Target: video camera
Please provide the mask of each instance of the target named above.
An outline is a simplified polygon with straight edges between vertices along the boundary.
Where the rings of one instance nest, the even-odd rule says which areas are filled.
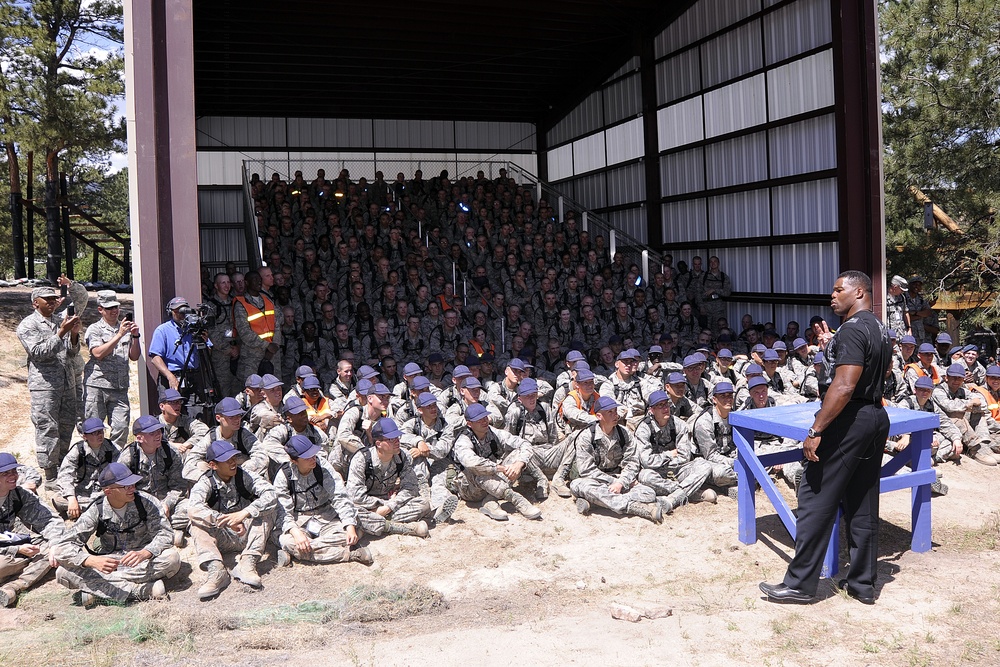
[[[193,335],[203,333],[207,333],[208,328],[215,324],[215,316],[206,304],[198,304],[193,307],[185,305],[177,310],[183,316],[184,320],[182,328],[182,336],[189,334]]]

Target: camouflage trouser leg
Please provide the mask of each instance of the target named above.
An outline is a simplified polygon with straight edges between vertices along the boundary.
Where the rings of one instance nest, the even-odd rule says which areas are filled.
[[[263,359],[264,351],[249,349],[245,346],[241,350],[237,370],[237,376],[236,380],[238,384],[243,384],[249,375],[257,373],[258,366]],[[275,373],[276,375],[280,374],[280,368],[278,368],[279,373]]]
[[[532,461],[544,471],[554,471],[559,468],[566,454],[568,443],[572,443],[572,439],[564,439],[546,448],[534,447],[534,453]]]
[[[703,302],[700,308],[701,315],[706,319],[706,327],[712,331],[714,336],[719,333],[718,319],[726,316],[725,302],[720,299],[713,300],[711,299]]]
[[[347,536],[340,519],[331,509],[314,514],[301,514],[296,523],[301,527],[312,521],[320,526],[319,535],[310,538],[311,552],[301,552],[297,547],[290,533],[283,533],[279,538],[279,546],[298,560],[319,563],[336,563],[349,561],[350,550],[347,544]]]
[[[449,478],[454,478],[457,473],[457,470],[454,464],[447,460],[433,461],[430,469],[429,496],[428,500],[431,508],[435,512],[442,507],[447,500],[455,495],[449,488]]]
[[[49,552],[49,544],[43,540],[40,536],[36,536],[31,542],[41,548],[39,553],[31,557],[0,555],[0,584],[6,583],[10,579],[19,579],[24,582],[27,588],[31,587],[44,577],[51,568],[48,560]]]
[[[375,536],[380,536],[386,533],[386,521],[391,521],[397,523],[410,523],[418,521],[425,517],[430,511],[430,503],[421,496],[417,496],[395,510],[386,517],[381,516],[375,512],[360,507],[356,508],[359,524],[365,532]]]
[[[638,482],[654,489],[656,495],[667,496],[680,489],[687,499],[705,484],[712,475],[712,467],[705,459],[697,458],[670,469],[643,469],[638,476]]]
[[[206,565],[213,560],[223,561],[223,554],[238,552],[243,555],[262,557],[272,531],[276,517],[276,510],[261,513],[257,518],[249,518],[244,522],[245,532],[240,535],[228,528],[209,528],[194,523],[190,524],[190,534],[195,547],[199,567],[205,569]]]
[[[484,500],[488,496],[495,500],[503,501],[507,492],[512,489],[508,479],[500,473],[481,475],[465,470],[456,479],[456,483],[459,497],[467,502],[476,502]],[[499,464],[504,465],[510,465],[515,462],[517,452],[511,452]]]
[[[119,449],[124,448],[127,440],[130,424],[130,408],[127,390],[121,389],[117,390],[86,386],[84,392],[84,418],[96,417],[111,425],[111,432],[109,438]]]
[[[572,480],[569,485],[571,490],[576,497],[585,499],[594,505],[606,508],[618,514],[626,514],[629,503],[651,503],[655,501],[656,493],[652,488],[643,484],[636,484],[629,491],[617,494],[611,492],[608,484],[598,480],[581,477]]]
[[[184,498],[177,503],[171,511],[169,520],[173,529],[184,531],[188,529],[190,524],[188,516],[188,499]]]
[[[38,390],[30,391],[31,401],[31,418],[36,434],[36,455],[39,467],[44,470],[57,468],[68,451],[76,422],[76,398],[75,389],[68,387],[57,391],[44,391]]]
[[[149,591],[148,584],[157,580],[172,577],[180,568],[180,555],[174,548],[168,548],[159,555],[133,567],[121,567],[106,575],[90,567],[69,565],[60,566],[56,573],[56,580],[64,586],[72,590],[82,590],[101,598],[124,602],[130,599],[142,599],[148,597]]]
[[[727,487],[734,486],[738,483],[738,479],[733,463],[709,462],[713,472],[708,480],[713,484],[720,487]]]
[[[222,346],[212,348],[210,357],[212,365],[222,396],[234,396],[239,393],[243,379],[239,381],[237,381],[231,369],[230,346],[226,345],[224,349],[220,349]]]

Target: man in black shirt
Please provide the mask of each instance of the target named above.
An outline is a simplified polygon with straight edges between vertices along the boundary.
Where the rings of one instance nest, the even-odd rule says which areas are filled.
[[[881,456],[889,430],[889,419],[882,405],[883,382],[892,362],[888,330],[872,313],[872,282],[866,274],[848,270],[837,278],[831,297],[832,310],[845,320],[833,335],[824,322],[819,337],[828,374],[832,381],[803,446],[806,463],[798,494],[799,508],[796,529],[796,552],[782,583],[774,585],[761,582],[760,588],[771,602],[811,603],[815,597],[824,556],[839,504],[843,500],[850,549],[850,570],[841,584],[850,596],[866,604],[874,603],[877,559],[877,541]]]

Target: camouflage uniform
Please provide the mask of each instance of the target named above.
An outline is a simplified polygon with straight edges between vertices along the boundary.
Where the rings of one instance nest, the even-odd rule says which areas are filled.
[[[237,379],[232,370],[231,361],[231,352],[236,334],[231,320],[232,308],[231,300],[220,301],[213,297],[209,297],[204,304],[208,307],[209,317],[214,317],[214,324],[209,328],[208,332],[212,345],[210,352],[211,362],[222,397],[233,396],[240,391],[243,378]]]
[[[247,312],[245,307],[237,302],[233,307],[232,313],[234,330],[240,345],[240,354],[236,378],[244,378],[258,372],[259,365],[264,360],[266,349],[271,342],[275,344],[280,348],[272,357],[270,361],[273,366],[273,374],[281,376],[282,370],[282,356],[280,350],[283,338],[282,331],[283,318],[281,308],[275,304],[274,327],[274,337],[269,341],[262,340],[252,329],[247,320]],[[265,303],[260,296],[255,297],[245,293],[244,297],[255,306],[262,309]]]
[[[721,416],[716,408],[712,407],[704,410],[695,418],[692,431],[695,447],[699,455],[710,464],[712,471],[709,481],[716,486],[724,487],[735,486],[738,481],[734,466],[737,452],[732,437],[732,429],[727,420]]]
[[[86,441],[79,441],[73,444],[60,465],[57,478],[58,493],[52,496],[52,503],[60,513],[65,515],[68,507],[67,498],[76,497],[82,513],[93,503],[105,496],[98,482],[99,473],[108,464],[118,458],[119,450],[110,440],[104,439],[96,451],[90,448]]]
[[[240,453],[241,458],[240,463],[247,471],[256,475],[266,475],[270,459],[254,435],[245,427],[241,426],[230,438],[224,438],[221,433],[221,427],[216,427],[208,430],[204,437],[193,446],[186,456],[182,473],[185,479],[192,483],[196,482],[210,469],[205,459],[208,448],[213,441],[222,440],[230,442]]]
[[[31,543],[41,548],[36,556],[26,557],[18,554],[18,546],[0,546],[0,585],[15,577],[21,582],[20,590],[25,590],[41,580],[49,570],[48,554],[51,546],[60,539],[63,533],[63,522],[31,492],[23,488],[17,487],[0,500],[0,532],[9,531],[22,532],[26,529],[31,532]]]
[[[650,413],[637,426],[634,438],[641,469],[637,476],[638,482],[651,488],[660,496],[669,496],[672,504],[669,509],[685,504],[692,495],[699,490],[711,476],[713,467],[705,460],[694,456],[691,439],[686,423],[671,415],[664,426],[659,426]]]
[[[84,343],[92,353],[84,368],[84,416],[89,417],[96,417],[110,424],[111,428],[110,440],[119,448],[123,447],[127,440],[130,421],[130,406],[128,397],[130,361],[129,352],[133,338],[129,335],[122,337],[110,354],[100,360],[93,356],[93,350],[104,345],[117,335],[118,327],[109,324],[102,318],[88,327],[84,335]]]
[[[36,311],[26,317],[17,327],[16,334],[27,353],[28,361],[28,387],[31,398],[31,419],[36,431],[36,455],[39,467],[46,473],[47,479],[54,479],[59,465],[69,449],[74,427],[78,420],[78,371],[73,362],[79,360],[79,339],[74,346],[69,332],[63,339],[56,336],[60,324],[54,315],[46,320]],[[70,297],[80,313],[87,305],[87,290],[77,282],[70,286]]]
[[[582,498],[595,505],[609,509],[618,514],[627,514],[629,503],[651,503],[655,501],[655,490],[636,481],[641,468],[637,448],[631,433],[624,427],[616,425],[610,435],[605,434],[597,422],[590,427],[581,431],[576,438],[575,478],[570,481],[570,489],[577,498]],[[612,493],[608,487],[619,482],[623,488],[621,493]]]
[[[119,516],[105,498],[92,504],[54,548],[60,566],[56,574],[57,581],[71,590],[79,589],[99,597],[124,602],[131,598],[148,599],[152,582],[173,576],[180,569],[180,555],[172,547],[173,531],[157,500],[150,495],[137,491],[134,502],[126,504],[123,516]],[[147,550],[153,557],[133,567],[119,566],[115,571],[106,574],[83,564],[92,554],[86,545],[95,539],[97,543],[97,553],[119,557],[130,551]],[[144,522],[135,504],[141,502],[145,512]],[[101,527],[105,529],[101,535],[96,535]]]
[[[521,461],[527,467],[533,456],[533,451],[527,440],[490,426],[485,438],[481,441],[469,427],[463,427],[454,444],[454,456],[463,469],[456,479],[456,483],[459,497],[469,502],[494,499],[502,502],[512,488],[508,478],[496,471],[499,465],[509,466]]]
[[[169,515],[169,520],[174,530],[184,530],[188,526],[186,493],[188,486],[182,475],[183,460],[180,454],[169,442],[164,441],[151,457],[146,455],[136,442],[134,441],[121,451],[117,460],[125,465],[136,474],[144,478],[136,484],[136,489],[145,492],[159,500]]]
[[[181,414],[173,424],[167,422],[162,413],[158,418],[163,426],[163,439],[167,442],[178,445],[178,449],[183,450],[185,458],[189,450],[208,433],[209,427],[199,419],[195,419],[186,414]]]
[[[425,497],[435,512],[444,506],[445,502],[454,495],[449,487],[448,476],[454,477],[457,469],[451,455],[454,439],[454,428],[448,425],[439,413],[433,426],[426,425],[419,414],[400,426],[402,433],[401,442],[409,447],[416,447],[422,440],[428,444],[430,452],[426,457],[422,456],[413,460],[414,468],[420,485],[421,495]]]
[[[340,476],[327,461],[317,456],[316,467],[307,477],[303,477],[293,462],[279,469],[274,481],[274,487],[282,509],[280,546],[298,560],[326,563],[349,562],[351,548],[347,545],[346,526],[357,526],[357,513],[346,492],[344,484]],[[290,532],[294,526],[299,526],[310,538],[311,552],[305,553],[299,551]],[[322,471],[322,484],[318,478],[318,471]]]
[[[356,509],[359,523],[366,533],[376,536],[386,534],[386,522],[407,523],[419,521],[430,513],[430,504],[420,494],[419,484],[409,452],[402,450],[386,464],[382,464],[375,447],[358,450],[350,462],[347,484],[347,492]],[[375,510],[384,505],[391,509],[386,517],[378,515]]]

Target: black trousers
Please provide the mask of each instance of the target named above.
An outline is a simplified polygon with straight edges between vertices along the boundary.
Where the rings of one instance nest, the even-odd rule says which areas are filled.
[[[852,400],[824,432],[818,450],[819,462],[807,462],[798,493],[795,555],[783,580],[787,586],[815,596],[829,538],[839,505],[843,502],[850,556],[850,566],[847,577],[852,589],[863,596],[873,595],[877,571],[879,505],[879,484],[882,455],[889,428],[889,420],[883,406]]]

